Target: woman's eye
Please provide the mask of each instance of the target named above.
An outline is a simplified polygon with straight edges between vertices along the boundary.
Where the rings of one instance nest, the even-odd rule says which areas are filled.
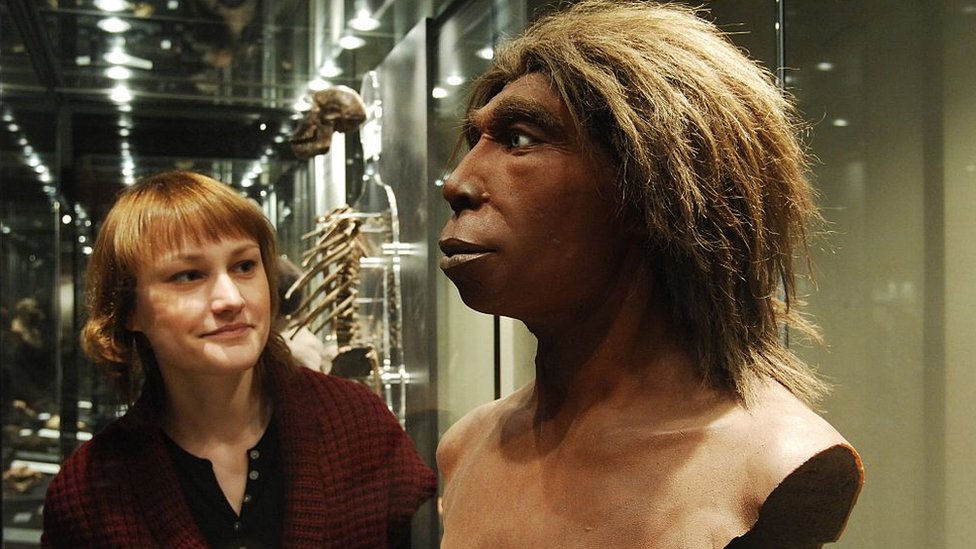
[[[203,275],[198,271],[184,271],[176,274],[171,277],[171,281],[178,283],[185,283],[194,281],[200,279]]]
[[[256,268],[257,264],[257,261],[251,260],[246,260],[237,264],[237,269],[240,273],[245,274],[253,272]]]

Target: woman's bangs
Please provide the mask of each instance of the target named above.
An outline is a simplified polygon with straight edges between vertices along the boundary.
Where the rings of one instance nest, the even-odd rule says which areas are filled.
[[[262,214],[247,203],[238,205],[221,200],[210,200],[204,196],[193,196],[158,204],[145,204],[137,211],[132,212],[129,225],[130,231],[118,231],[117,250],[120,258],[133,267],[145,260],[162,256],[169,252],[191,246],[197,246],[227,238],[252,238],[261,245],[263,240],[256,228],[254,217]]]

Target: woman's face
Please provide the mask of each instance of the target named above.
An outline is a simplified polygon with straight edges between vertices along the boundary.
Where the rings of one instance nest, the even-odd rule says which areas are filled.
[[[145,259],[137,268],[134,310],[127,323],[128,329],[144,334],[151,346],[164,378],[222,375],[247,371],[255,365],[267,342],[270,328],[270,297],[268,281],[259,246],[254,239],[240,237],[226,237],[217,241],[195,244],[191,242],[162,254]]]

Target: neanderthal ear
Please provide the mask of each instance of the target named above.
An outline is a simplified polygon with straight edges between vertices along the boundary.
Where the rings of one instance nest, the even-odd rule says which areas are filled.
[[[327,153],[331,147],[333,132],[347,132],[356,130],[366,119],[366,107],[358,93],[347,86],[337,86],[325,90],[316,92],[312,95],[313,103],[312,107],[301,121],[290,139],[293,154],[300,160]]]

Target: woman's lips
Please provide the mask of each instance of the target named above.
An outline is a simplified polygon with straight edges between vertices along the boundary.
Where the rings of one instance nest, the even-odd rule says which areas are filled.
[[[210,332],[205,333],[203,337],[212,338],[230,339],[239,337],[245,334],[251,329],[251,325],[247,324],[233,324],[231,325],[227,325]]]
[[[486,256],[495,251],[491,248],[459,239],[455,238],[450,238],[439,241],[439,246],[441,250],[445,255],[440,259],[440,268],[445,271]]]

